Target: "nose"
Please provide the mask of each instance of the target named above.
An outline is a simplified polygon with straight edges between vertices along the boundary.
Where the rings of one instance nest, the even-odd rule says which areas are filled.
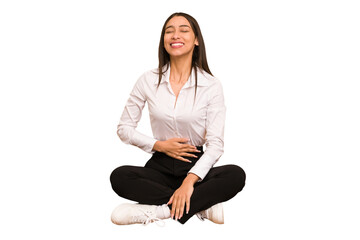
[[[175,30],[171,38],[174,39],[178,39],[179,37],[178,32],[179,31]]]

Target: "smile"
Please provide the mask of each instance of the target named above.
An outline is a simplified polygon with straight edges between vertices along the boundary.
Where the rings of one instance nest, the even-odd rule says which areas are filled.
[[[181,47],[185,44],[183,43],[178,42],[176,43],[171,43],[170,46],[175,48],[180,47]]]

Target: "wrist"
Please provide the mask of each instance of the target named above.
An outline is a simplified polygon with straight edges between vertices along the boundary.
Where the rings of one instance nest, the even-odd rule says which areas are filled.
[[[153,147],[153,150],[158,152],[162,152],[162,141],[156,141]]]
[[[193,186],[194,184],[200,180],[200,178],[196,175],[192,173],[189,173],[185,179],[184,178],[183,184],[188,184]]]

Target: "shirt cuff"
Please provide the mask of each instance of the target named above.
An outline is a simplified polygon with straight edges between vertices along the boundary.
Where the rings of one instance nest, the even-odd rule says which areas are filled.
[[[205,152],[202,156],[190,170],[189,173],[192,173],[196,175],[200,178],[199,182],[203,180],[211,168],[212,168],[216,161],[215,161],[209,156]]]
[[[131,139],[131,144],[138,147],[144,151],[148,153],[152,154],[154,153],[153,148],[153,147],[157,140],[153,138],[140,133],[136,131],[135,130],[134,134]]]

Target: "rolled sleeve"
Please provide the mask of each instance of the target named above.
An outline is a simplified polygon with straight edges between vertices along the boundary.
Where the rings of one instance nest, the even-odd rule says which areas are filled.
[[[224,101],[223,89],[221,84],[218,80],[218,82],[212,86],[213,90],[213,94],[211,94],[207,110],[206,123],[206,149],[204,153],[196,163],[190,170],[189,173],[195,174],[203,180],[209,171],[219,159],[222,155],[224,151],[224,131],[226,111],[226,107]]]

